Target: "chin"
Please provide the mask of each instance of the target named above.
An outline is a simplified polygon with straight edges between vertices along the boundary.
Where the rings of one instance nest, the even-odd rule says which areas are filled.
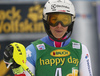
[[[62,36],[55,36],[55,38],[62,38]]]

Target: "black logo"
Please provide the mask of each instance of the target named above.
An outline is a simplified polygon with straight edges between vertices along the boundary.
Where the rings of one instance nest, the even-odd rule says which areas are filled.
[[[56,11],[56,4],[52,4],[51,7],[52,11]]]
[[[18,45],[16,43],[15,45],[19,53],[19,55],[22,55],[22,53]]]

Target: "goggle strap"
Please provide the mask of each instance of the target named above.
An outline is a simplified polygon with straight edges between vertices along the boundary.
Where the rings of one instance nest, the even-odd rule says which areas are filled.
[[[75,21],[75,16],[72,16],[72,22]]]

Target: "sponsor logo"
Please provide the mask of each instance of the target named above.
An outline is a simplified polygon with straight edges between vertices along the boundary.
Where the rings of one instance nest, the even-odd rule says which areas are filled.
[[[70,52],[68,50],[59,49],[52,51],[50,54],[51,56],[56,57],[65,57],[70,55]]]
[[[85,57],[87,59],[89,56],[87,53]]]
[[[62,66],[62,64],[63,66],[65,62],[65,58],[58,58],[52,59],[54,58],[50,59],[41,59],[40,57],[40,63],[41,67],[43,65],[48,65],[53,66],[55,64],[57,67],[58,65],[58,64]]]
[[[22,55],[22,53],[18,45],[16,43],[15,45],[18,51],[19,55]]]
[[[72,42],[72,47],[76,49],[80,49],[80,43],[78,43]]]
[[[56,7],[61,7],[69,9],[69,7],[68,6],[60,5],[56,5]]]
[[[63,5],[52,4],[51,7],[52,10],[55,11],[56,11],[56,8],[65,8],[70,9],[70,7]]]
[[[55,11],[56,11],[56,4],[52,4],[51,7],[52,10]]]
[[[77,67],[79,63],[79,59],[74,58],[71,56],[70,56],[67,61],[69,62],[67,63],[75,64]]]
[[[79,76],[78,73],[78,67],[72,67],[72,73],[67,74],[66,76]]]
[[[37,46],[38,50],[45,50],[45,45],[43,44],[38,44]]]
[[[54,65],[59,66],[57,65],[63,66],[65,62],[70,64],[74,64],[76,66],[80,65],[79,64],[79,59],[75,58],[71,56],[67,58],[54,58],[46,59],[40,58],[39,61],[41,62],[39,62],[41,66],[43,66],[47,65],[52,66]]]
[[[85,58],[86,60],[88,69],[90,76],[92,76],[90,65],[89,58],[89,54],[86,54]]]
[[[89,60],[88,58],[87,63],[88,69],[90,76],[92,76],[91,70],[90,69],[90,65]]]

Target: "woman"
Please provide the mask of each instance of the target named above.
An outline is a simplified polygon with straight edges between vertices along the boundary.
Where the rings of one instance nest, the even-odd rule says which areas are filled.
[[[86,47],[86,46],[79,42],[75,40],[70,38],[71,34],[72,34],[73,26],[75,19],[75,12],[73,4],[68,0],[50,0],[52,1],[47,1],[47,2],[44,7],[43,14],[43,21],[46,32],[49,35],[39,40],[33,42],[28,46],[26,48],[27,57],[27,61],[26,63],[29,68],[35,76],[93,76],[92,73],[92,71],[90,57],[89,53]],[[25,72],[22,67],[14,62],[13,61],[12,67],[13,73],[14,71],[15,76],[29,76],[29,73]],[[6,59],[8,54],[5,52],[6,53],[6,56],[4,53],[4,60],[9,63],[9,57],[8,62]],[[9,46],[5,51],[8,49],[8,48],[14,48],[11,46]],[[10,51],[12,49],[8,50]]]

